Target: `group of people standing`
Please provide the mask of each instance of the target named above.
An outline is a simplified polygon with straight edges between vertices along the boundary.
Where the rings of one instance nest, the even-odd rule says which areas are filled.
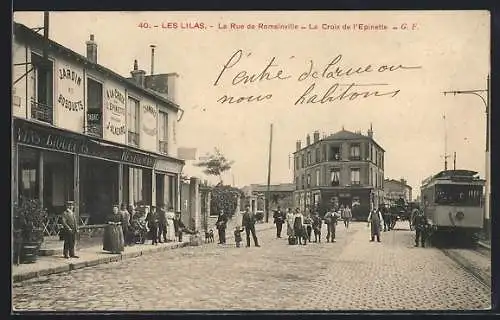
[[[276,226],[277,238],[281,238],[282,227],[286,222],[287,226],[287,234],[289,239],[289,243],[294,244],[307,244],[308,241],[312,243],[312,234],[314,231],[314,242],[321,242],[321,232],[323,221],[327,226],[327,231],[326,242],[335,242],[336,226],[342,217],[346,229],[349,228],[349,223],[352,218],[352,213],[350,207],[341,205],[340,207],[332,206],[322,219],[317,210],[311,211],[307,205],[303,212],[297,207],[293,212],[292,208],[288,208],[286,214],[279,205],[273,214],[274,222]]]
[[[250,247],[251,242],[250,235],[252,236],[254,243],[254,247],[260,247],[256,233],[255,226],[257,219],[254,213],[250,210],[250,206],[247,205],[244,212],[242,216],[242,224],[235,227],[234,234],[236,246],[239,247],[242,240],[241,232],[245,231],[246,235],[246,247]],[[227,224],[229,219],[223,210],[220,210],[218,218],[215,224],[218,231],[219,244],[226,244],[226,234]]]

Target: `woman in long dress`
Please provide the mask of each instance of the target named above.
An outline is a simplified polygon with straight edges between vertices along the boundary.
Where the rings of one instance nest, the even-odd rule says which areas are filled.
[[[174,224],[175,214],[173,210],[173,208],[168,208],[170,209],[166,212],[167,230],[167,241],[170,242],[175,240],[175,229]]]
[[[287,235],[290,237],[294,237],[293,223],[294,221],[294,215],[291,208],[288,208],[286,216],[287,226]]]
[[[122,216],[119,211],[117,204],[113,208],[113,214],[107,218],[107,226],[105,227],[103,239],[103,250],[108,251],[112,253],[117,254],[124,251],[124,239],[122,227],[121,225],[122,221]]]

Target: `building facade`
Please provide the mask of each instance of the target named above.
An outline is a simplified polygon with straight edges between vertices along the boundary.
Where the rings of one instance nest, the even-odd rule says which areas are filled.
[[[412,202],[412,188],[408,185],[406,180],[404,179],[397,180],[393,179],[384,179],[384,202],[387,204],[395,204],[399,199],[403,199],[407,203]]]
[[[373,138],[373,132],[371,127],[366,136],[358,132],[354,133],[343,129],[337,133],[321,138],[319,132],[314,132],[312,142],[308,134],[306,141],[306,145],[302,148],[301,141],[297,141],[294,157],[294,175],[296,190],[294,194],[294,205],[305,210],[306,206],[318,208],[323,215],[330,206],[353,206],[353,216],[357,215],[362,218],[368,215],[370,208],[378,206],[383,200],[384,162],[384,150]]]
[[[144,71],[139,70],[136,60],[132,73],[132,79],[128,79],[97,63],[97,45],[92,34],[86,44],[87,56],[83,56],[51,40],[44,42],[44,37],[25,26],[15,23],[13,41],[13,95],[12,112],[13,116],[12,157],[12,201],[18,201],[22,197],[39,199],[47,209],[50,216],[55,217],[63,211],[65,202],[71,200],[75,202],[75,211],[82,224],[100,224],[111,211],[112,205],[119,203],[153,205],[166,204],[179,211],[180,207],[180,174],[185,162],[176,156],[176,125],[181,109],[175,102],[174,90],[165,89],[154,91],[148,88],[145,83],[170,83],[169,75],[146,76]],[[48,59],[44,59],[44,50]]]
[[[269,185],[270,201],[269,206],[270,210],[275,210],[279,205],[283,210],[293,207],[293,194],[295,190],[295,184],[291,183],[282,183],[284,184]],[[243,192],[245,195],[245,204],[250,206],[253,211],[265,211],[265,199],[267,191],[267,184],[252,184],[242,188]]]

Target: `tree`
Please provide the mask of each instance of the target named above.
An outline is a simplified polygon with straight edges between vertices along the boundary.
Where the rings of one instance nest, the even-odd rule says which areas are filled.
[[[211,196],[210,209],[212,213],[218,213],[222,210],[231,217],[234,214],[237,207],[237,202],[239,198],[243,197],[243,192],[239,189],[234,187],[221,185],[213,187],[211,191]]]
[[[222,154],[218,148],[215,148],[215,152],[206,159],[196,164],[196,166],[206,168],[202,171],[208,175],[217,176],[219,179],[219,185],[223,185],[222,176],[223,173],[231,169],[234,162],[229,160]]]

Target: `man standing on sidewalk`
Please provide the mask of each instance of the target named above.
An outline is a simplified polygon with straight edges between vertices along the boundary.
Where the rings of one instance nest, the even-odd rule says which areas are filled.
[[[418,210],[414,213],[413,219],[414,219],[412,223],[415,229],[415,247],[418,247],[419,241],[420,239],[421,247],[424,247],[425,241],[427,236],[426,232],[427,228],[427,220],[425,216],[422,211]]]
[[[284,213],[281,209],[279,205],[273,215],[275,225],[276,225],[277,234],[277,238],[281,238],[282,226],[286,219],[286,217]]]
[[[242,224],[245,229],[246,234],[247,246],[245,247],[250,247],[250,233],[251,231],[252,235],[254,242],[254,246],[256,247],[260,247],[256,234],[255,227],[256,218],[254,214],[250,210],[250,206],[246,204],[245,208],[245,212],[243,213],[242,220]]]
[[[335,210],[333,206],[332,207],[325,215],[324,220],[325,218],[325,223],[327,226],[327,242],[336,242],[335,238],[336,228],[339,216],[337,212]]]
[[[381,214],[379,210],[378,209],[374,209],[369,213],[368,220],[368,224],[371,228],[371,238],[370,242],[374,241],[375,237],[377,237],[377,242],[381,242],[380,239],[380,232],[382,228],[383,219]]]
[[[77,232],[77,225],[76,218],[73,211],[74,207],[74,201],[66,201],[66,209],[63,213],[62,216],[63,236],[64,240],[63,253],[65,258],[68,259],[69,257],[76,258],[80,258],[75,255],[75,243]]]

